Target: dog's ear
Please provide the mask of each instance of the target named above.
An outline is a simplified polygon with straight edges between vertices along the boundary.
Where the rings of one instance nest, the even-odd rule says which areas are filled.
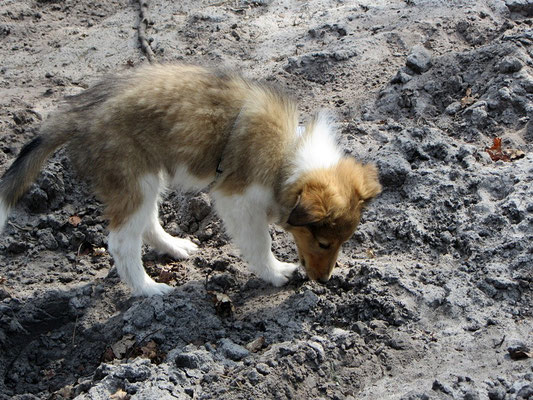
[[[291,212],[287,221],[289,225],[296,226],[303,226],[318,222],[324,218],[323,214],[313,210],[313,208],[310,204],[306,204],[305,192],[304,192],[298,196],[296,203]]]
[[[370,200],[379,194],[382,190],[381,184],[379,182],[378,171],[377,167],[373,164],[367,164],[362,166],[362,173],[360,178],[357,182],[357,189],[362,200],[366,201]]]

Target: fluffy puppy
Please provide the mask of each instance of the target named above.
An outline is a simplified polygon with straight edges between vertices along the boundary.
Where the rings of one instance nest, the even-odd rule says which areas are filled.
[[[44,122],[37,137],[25,145],[0,182],[0,226],[4,225],[10,209],[34,181],[47,158],[59,147],[66,144],[72,160],[81,174],[87,178],[104,205],[109,224],[108,247],[121,278],[138,295],[155,295],[170,292],[170,286],[152,280],[145,272],[141,258],[141,247],[144,242],[173,257],[183,259],[197,251],[197,245],[186,239],[175,238],[164,231],[158,219],[158,199],[166,185],[179,186],[186,190],[209,189],[215,201],[216,210],[253,273],[276,286],[282,286],[297,268],[296,264],[279,261],[272,254],[268,223],[277,222],[294,236],[301,262],[311,279],[327,282],[335,265],[340,246],[353,234],[365,204],[381,191],[375,166],[362,164],[344,155],[337,144],[328,118],[320,113],[304,127],[299,127],[297,107],[290,99],[270,87],[247,80],[235,74],[214,72],[198,66],[176,65],[149,65],[120,76],[108,78],[80,94],[68,98],[65,106]]]

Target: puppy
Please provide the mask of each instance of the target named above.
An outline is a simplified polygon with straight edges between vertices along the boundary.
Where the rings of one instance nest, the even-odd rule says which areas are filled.
[[[141,247],[144,242],[173,257],[183,259],[197,251],[197,245],[186,239],[175,238],[164,231],[158,219],[158,199],[166,185],[179,186],[186,190],[209,189],[214,200],[215,208],[252,271],[262,279],[276,286],[285,284],[298,265],[277,260],[272,253],[268,224],[276,222],[294,236],[301,262],[310,278],[324,282],[330,278],[340,247],[355,231],[364,205],[381,191],[376,166],[364,165],[344,155],[337,144],[328,116],[320,113],[304,127],[299,127],[297,107],[290,99],[274,89],[230,73],[218,73],[197,66],[177,65],[149,65],[120,76],[109,78],[78,95],[69,97],[64,107],[44,122],[37,137],[23,147],[19,155],[0,181],[0,228],[4,225],[9,211],[36,178],[44,162],[59,147],[65,144],[78,171],[89,180],[104,205],[109,224],[108,248],[121,278],[138,295],[160,295],[170,291],[171,287],[154,281],[145,273],[141,258]]]

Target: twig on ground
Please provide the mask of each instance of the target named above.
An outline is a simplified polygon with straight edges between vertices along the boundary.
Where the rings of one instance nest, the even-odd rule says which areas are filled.
[[[150,23],[147,17],[148,1],[146,0],[138,0],[139,6],[139,23],[137,29],[139,42],[142,50],[145,55],[150,63],[155,63],[155,56],[148,40],[146,36],[146,26]]]
[[[72,347],[74,347],[75,343],[75,339],[76,329],[78,321],[78,316],[76,316],[76,318],[73,330],[72,341]]]

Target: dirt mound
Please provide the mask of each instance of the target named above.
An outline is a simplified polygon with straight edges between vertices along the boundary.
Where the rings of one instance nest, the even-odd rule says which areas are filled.
[[[228,239],[206,193],[187,195],[172,192],[162,201],[160,217],[167,232],[196,241],[202,250],[189,260],[176,262],[145,247],[143,259],[147,272],[177,289],[166,297],[132,298],[118,277],[106,249],[106,220],[86,185],[73,176],[70,162],[60,150],[11,216],[0,240],[0,399],[150,399],[154,398],[203,399],[527,399],[532,397],[533,248],[532,35],[528,1],[455,1],[453,7],[443,0],[337,2],[325,0],[294,4],[267,1],[203,2],[158,0],[149,3],[146,34],[156,59],[238,67],[249,75],[288,89],[301,103],[305,119],[318,107],[337,111],[341,144],[347,153],[378,165],[384,192],[369,206],[354,237],[344,245],[339,267],[327,286],[307,281],[301,272],[284,288],[271,288],[249,273]],[[128,68],[143,61],[137,37],[138,9],[118,2],[56,1],[8,1],[0,5],[0,89],[1,169],[6,169],[24,142],[34,136],[40,123],[65,94],[73,94],[89,86],[102,74]],[[279,258],[294,262],[298,257],[288,235],[272,226],[273,250]],[[503,149],[520,149],[525,156],[511,162],[493,161],[486,151],[501,136]]]

